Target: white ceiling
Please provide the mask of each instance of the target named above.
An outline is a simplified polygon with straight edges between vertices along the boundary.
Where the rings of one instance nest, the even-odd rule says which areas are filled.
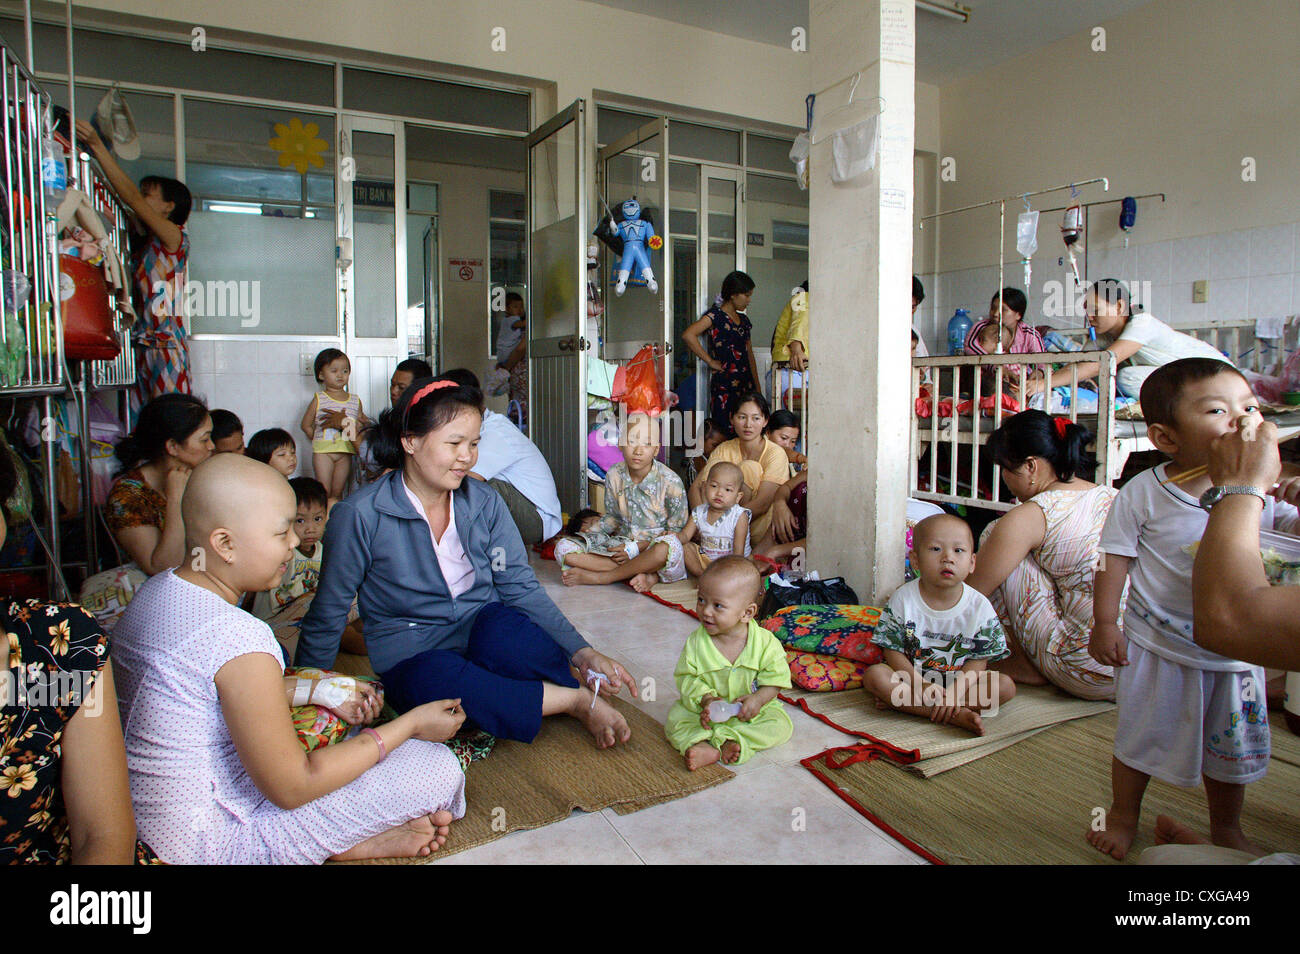
[[[963,23],[921,10],[917,10],[917,80],[938,86],[982,70],[1145,5],[1147,0],[960,0],[973,11],[969,22]],[[794,26],[808,26],[809,0],[587,0],[594,3],[772,45],[788,46]],[[815,55],[816,35],[809,31],[809,51]]]

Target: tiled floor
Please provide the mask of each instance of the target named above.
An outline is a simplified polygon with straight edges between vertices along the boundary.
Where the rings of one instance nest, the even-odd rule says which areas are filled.
[[[511,863],[568,864],[593,863],[855,863],[918,864],[923,862],[861,817],[797,763],[802,758],[851,739],[799,711],[789,708],[796,731],[788,744],[759,754],[737,770],[737,778],[694,795],[622,817],[611,810],[590,814],[577,812],[565,821],[536,830],[516,833],[449,858],[442,864]],[[654,700],[634,703],[661,723],[676,696],[672,674],[680,648],[695,622],[688,616],[639,595],[624,586],[566,588],[560,583],[557,565],[533,558],[536,573],[560,609],[596,647],[620,660],[644,687],[653,678]]]

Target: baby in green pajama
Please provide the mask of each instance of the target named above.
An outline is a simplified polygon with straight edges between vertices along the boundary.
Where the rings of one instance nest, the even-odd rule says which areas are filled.
[[[735,555],[713,561],[699,579],[696,613],[702,625],[690,634],[677,664],[675,678],[680,697],[669,712],[665,726],[668,741],[683,754],[690,771],[720,760],[729,765],[746,762],[754,753],[786,742],[794,728],[776,694],[792,685],[785,652],[775,637],[755,622],[762,590],[761,578],[752,561]],[[718,723],[709,719],[708,704],[717,700],[740,703],[740,712]]]

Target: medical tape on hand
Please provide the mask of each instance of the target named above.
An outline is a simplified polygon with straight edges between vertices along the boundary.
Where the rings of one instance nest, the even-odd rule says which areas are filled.
[[[330,708],[336,708],[347,703],[357,691],[357,683],[353,677],[345,676],[334,676],[317,681],[312,698],[315,704]]]
[[[295,686],[292,704],[293,707],[305,706],[310,702],[312,691],[316,681],[308,678],[297,678],[295,681]]]

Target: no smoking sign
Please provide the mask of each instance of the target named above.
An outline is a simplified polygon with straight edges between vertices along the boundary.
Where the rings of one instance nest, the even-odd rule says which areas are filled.
[[[480,258],[452,258],[447,261],[450,279],[465,282],[479,282],[484,280],[484,261]]]

